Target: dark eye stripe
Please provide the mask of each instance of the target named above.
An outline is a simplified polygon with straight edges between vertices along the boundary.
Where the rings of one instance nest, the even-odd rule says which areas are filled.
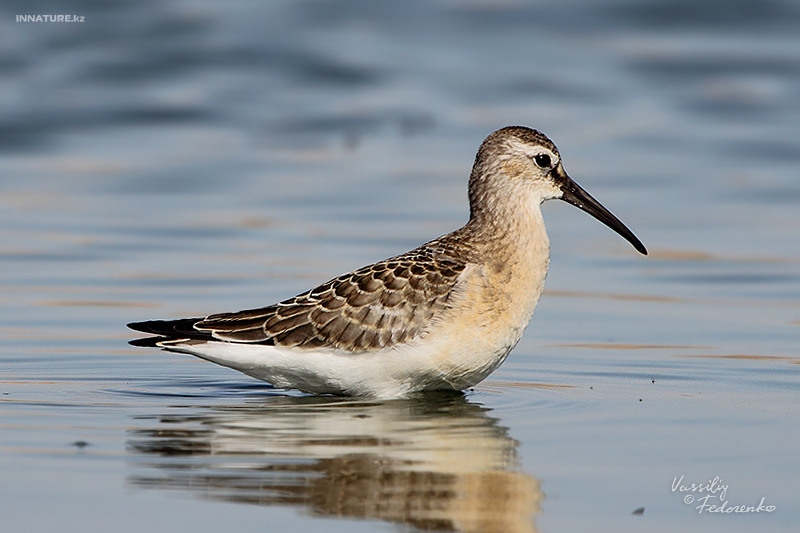
[[[551,159],[549,155],[545,154],[539,154],[534,156],[534,160],[537,165],[542,168],[549,168],[551,165]]]

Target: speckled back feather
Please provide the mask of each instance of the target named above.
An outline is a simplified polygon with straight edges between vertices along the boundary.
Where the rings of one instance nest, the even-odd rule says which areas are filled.
[[[188,331],[184,320],[177,329],[169,322],[147,322],[135,325],[138,330],[163,335],[178,340],[187,338],[314,349],[327,348],[359,353],[390,347],[422,335],[433,319],[447,307],[460,274],[467,266],[463,250],[457,255],[452,253],[454,246],[445,236],[406,253],[340,276],[297,296],[267,307],[237,312],[211,315],[192,324],[194,331]]]

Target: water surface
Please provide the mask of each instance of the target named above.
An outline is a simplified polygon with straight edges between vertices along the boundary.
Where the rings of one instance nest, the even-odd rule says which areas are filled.
[[[326,531],[438,530],[443,531],[796,531],[800,519],[796,501],[800,373],[800,183],[797,172],[800,155],[800,10],[795,2],[612,2],[406,2],[388,5],[354,0],[343,2],[125,2],[89,7],[84,3],[45,3],[40,9],[85,16],[85,23],[14,23],[33,8],[16,1],[1,7],[0,85],[0,503],[5,531],[279,530]],[[615,234],[571,206],[549,202],[544,209],[553,248],[547,290],[523,339],[500,370],[465,395],[386,402],[311,397],[285,392],[191,357],[129,347],[125,322],[238,310],[276,302],[348,270],[402,252],[461,225],[467,218],[466,181],[476,149],[488,132],[511,123],[538,127],[557,142],[569,173],[632,228],[652,253],[642,258]],[[721,479],[730,506],[774,505],[773,512],[722,514],[697,511],[699,494],[671,489],[682,476],[684,485]]]

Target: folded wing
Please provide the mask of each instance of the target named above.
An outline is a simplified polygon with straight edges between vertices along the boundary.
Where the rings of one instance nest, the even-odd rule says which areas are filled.
[[[238,312],[212,315],[202,319],[185,319],[173,321],[153,321],[129,324],[132,329],[161,336],[132,342],[138,346],[167,345],[182,341],[192,342],[215,341],[271,345],[312,349],[317,348],[337,349],[356,353],[386,348],[423,334],[435,317],[446,309],[466,263],[453,258],[434,242],[418,249],[341,276],[295,297],[267,307]]]

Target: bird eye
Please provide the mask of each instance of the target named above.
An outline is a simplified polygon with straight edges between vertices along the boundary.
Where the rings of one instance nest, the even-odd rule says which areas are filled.
[[[537,155],[533,158],[535,162],[539,167],[544,168],[549,168],[551,165],[551,159],[549,155],[541,153]]]

